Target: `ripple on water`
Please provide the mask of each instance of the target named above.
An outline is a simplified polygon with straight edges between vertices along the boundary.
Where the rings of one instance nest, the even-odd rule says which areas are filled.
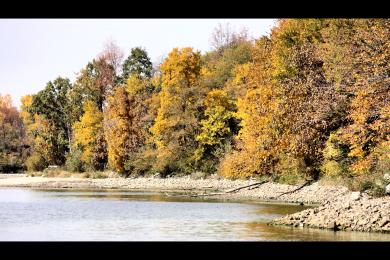
[[[241,240],[338,240],[390,240],[390,235],[353,232],[333,232],[324,230],[304,229],[267,225],[269,221],[276,217],[299,211],[306,207],[293,205],[267,204],[248,202],[225,202],[215,199],[206,200],[197,198],[167,197],[162,194],[149,192],[74,190],[63,191],[53,190],[37,190],[18,188],[0,188],[0,240],[32,241],[81,240],[135,240],[139,241],[152,240],[189,240],[193,241],[224,240],[236,241]]]

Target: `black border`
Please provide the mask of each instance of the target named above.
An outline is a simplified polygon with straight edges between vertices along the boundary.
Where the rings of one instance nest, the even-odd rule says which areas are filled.
[[[93,1],[85,2],[71,0],[61,2],[15,1],[4,3],[0,11],[0,18],[325,18],[375,18],[388,18],[390,14],[383,1],[355,1],[350,3],[341,1],[273,1],[268,0],[236,1],[180,1],[175,2],[159,1],[129,1],[125,3],[118,1],[107,2],[99,1]],[[0,242],[0,259],[18,259],[19,257],[57,259],[57,258],[76,259],[117,259],[141,257],[143,259],[154,257],[158,258],[197,259],[261,259],[290,258],[298,257],[311,260],[321,258],[332,259],[336,258],[349,259],[357,257],[371,259],[375,257],[381,257],[388,258],[390,246],[389,242]]]
[[[376,0],[366,1],[324,0],[326,1],[306,0],[295,1],[255,0],[237,1],[233,0],[217,1],[213,0],[161,1],[106,1],[102,0],[88,1],[82,1],[69,0],[65,1],[12,1],[4,2],[2,8],[0,8],[0,18],[149,18],[267,18],[375,18],[388,18],[390,14],[383,1]]]
[[[63,259],[133,259],[137,256],[143,259],[153,259],[152,257],[159,259],[253,259],[273,259],[281,257],[291,259],[291,257],[300,257],[300,259],[308,259],[315,260],[319,258],[328,259],[352,259],[356,257],[360,259],[372,259],[376,257],[388,258],[389,243],[381,242],[315,242],[311,243],[303,242],[2,242],[0,245],[0,259],[19,259],[19,257],[28,257],[28,259],[36,259],[33,257],[56,259],[59,257]]]

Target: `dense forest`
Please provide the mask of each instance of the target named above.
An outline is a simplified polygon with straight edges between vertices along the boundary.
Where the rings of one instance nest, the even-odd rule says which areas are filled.
[[[108,44],[98,56],[81,69],[75,81],[60,77],[50,81],[39,93],[22,97],[20,110],[12,106],[11,98],[3,93],[0,97],[0,172],[24,171],[40,171],[53,164],[73,172],[113,170],[125,176],[159,173],[163,176],[190,174],[194,172],[217,173],[226,178],[246,178],[271,177],[276,180],[317,179],[323,176],[351,179],[366,179],[374,183],[377,178],[390,171],[390,94],[390,19],[282,19],[277,22],[269,35],[253,40],[244,31],[234,32],[226,26],[218,26],[212,36],[212,49],[203,54],[190,47],[173,49],[160,64],[152,64],[145,48],[134,47],[125,60],[122,52],[114,43]]]

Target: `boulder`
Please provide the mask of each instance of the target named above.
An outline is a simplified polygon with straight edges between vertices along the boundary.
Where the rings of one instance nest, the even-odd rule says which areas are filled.
[[[162,178],[162,175],[158,172],[156,172],[153,176],[153,178],[158,178],[156,179]]]
[[[386,194],[390,195],[390,184],[388,184],[385,188],[385,190]]]
[[[207,173],[198,171],[197,172],[193,172],[190,177],[190,178],[195,180],[204,179],[207,177]]]
[[[378,223],[380,227],[382,227],[386,225],[386,224],[390,222],[390,221],[389,217],[385,217]]]
[[[351,207],[350,202],[348,201],[344,203],[343,206],[344,209],[350,209]]]
[[[337,223],[335,221],[331,221],[327,223],[326,227],[327,229],[336,230],[337,228]]]
[[[359,200],[361,196],[361,192],[352,192],[350,198],[351,200],[355,201]]]
[[[387,174],[384,174],[383,179],[386,180],[390,180],[390,174],[389,173],[385,173]]]

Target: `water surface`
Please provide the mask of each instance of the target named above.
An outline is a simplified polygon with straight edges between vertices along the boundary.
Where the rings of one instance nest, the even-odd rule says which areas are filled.
[[[87,240],[120,241],[160,241],[164,240],[175,241],[192,241],[227,240],[231,241],[250,240],[266,241],[283,240],[301,240],[305,241],[328,240],[390,240],[390,235],[386,234],[351,232],[337,232],[313,229],[272,226],[266,224],[274,218],[302,210],[304,206],[248,202],[234,202],[211,199],[172,197],[157,193],[120,191],[66,190],[38,190],[19,188],[0,188],[0,241],[83,241]]]

